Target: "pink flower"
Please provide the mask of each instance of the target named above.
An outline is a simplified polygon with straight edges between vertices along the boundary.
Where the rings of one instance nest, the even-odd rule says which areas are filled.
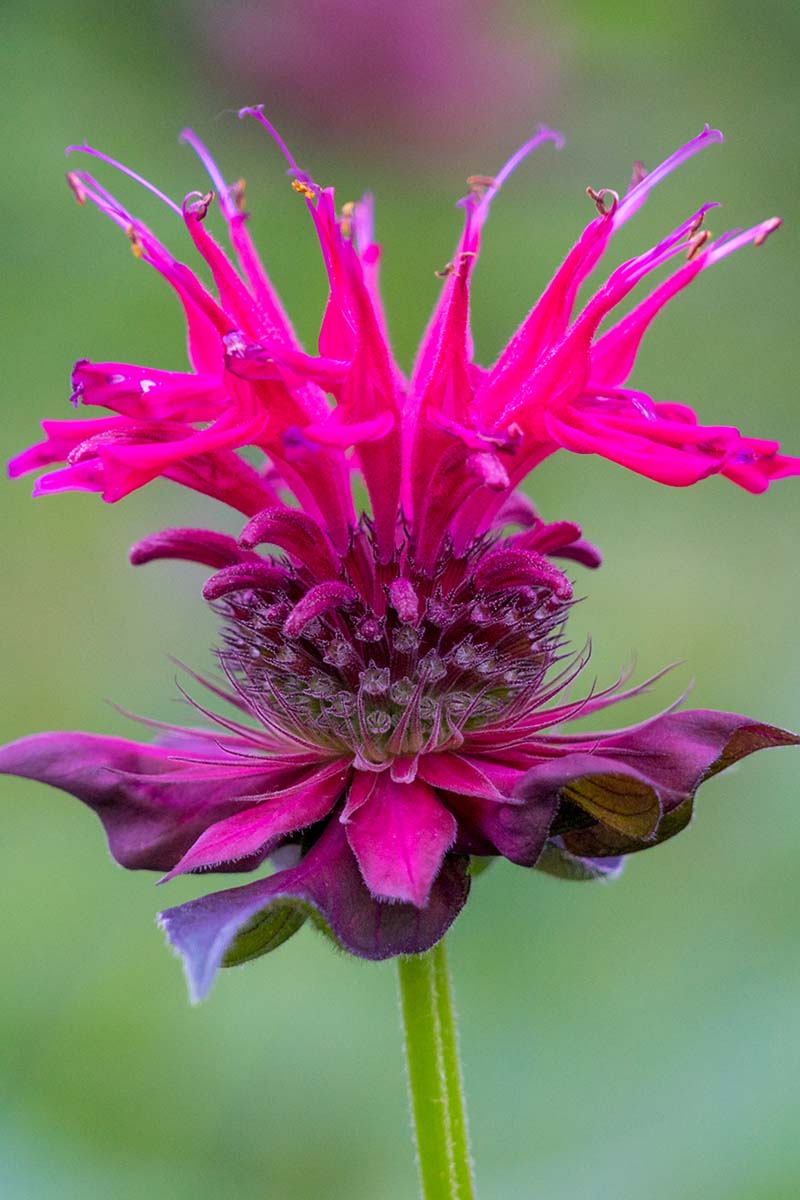
[[[69,176],[79,201],[90,200],[126,230],[136,253],[162,272],[185,308],[193,370],[184,374],[114,363],[77,363],[73,400],[111,410],[107,418],[45,422],[46,440],[14,460],[11,473],[66,463],[38,480],[36,492],[88,488],[113,502],[161,474],[231,505],[249,518],[239,539],[204,529],[173,529],[147,537],[131,552],[134,564],[168,557],[196,561],[214,570],[203,591],[221,617],[223,685],[201,680],[232,712],[223,716],[198,704],[208,728],[163,727],[154,746],[78,733],[38,734],[0,750],[0,769],[62,787],[98,812],[115,858],[125,866],[167,872],[251,870],[273,855],[278,873],[162,913],[169,938],[184,956],[194,995],[205,994],[218,968],[273,950],[310,917],[348,951],[370,959],[423,951],[438,941],[467,899],[471,858],[497,855],[565,878],[594,879],[616,874],[625,856],[657,844],[686,827],[699,783],[757,749],[800,739],[737,714],[671,710],[633,728],[595,734],[569,733],[564,726],[642,691],[617,684],[572,700],[564,696],[586,659],[565,656],[564,629],[573,589],[559,562],[598,566],[600,557],[572,521],[544,522],[517,487],[537,464],[560,448],[597,453],[658,481],[681,486],[720,472],[754,493],[800,468],[772,442],[744,437],[733,426],[702,427],[690,409],[625,388],[642,335],[660,308],[699,273],[749,241],[758,244],[778,226],[775,220],[710,241],[701,229],[706,204],[654,248],[618,267],[576,316],[575,295],[616,232],[668,172],[721,135],[706,129],[620,199],[611,192],[591,193],[599,210],[495,365],[487,370],[470,361],[469,286],[490,201],[523,155],[558,136],[543,129],[491,179],[476,179],[464,205],[464,229],[409,383],[391,357],[377,288],[378,260],[369,199],[337,211],[333,194],[302,173],[260,111],[250,110],[286,153],[293,181],[316,227],[331,286],[315,356],[301,348],[251,246],[240,191],[228,187],[196,136],[185,134],[207,168],[216,192],[172,204],[214,277],[215,296],[83,170]],[[646,275],[680,254],[678,270],[606,332],[597,327]],[[209,235],[205,219],[217,196],[239,269]],[[370,513],[356,512],[351,486],[354,470],[367,488]],[[251,466],[237,453],[246,446],[262,452],[263,466]]]
[[[360,0],[284,0],[237,0],[236,4],[202,3],[193,7],[190,33],[196,40],[204,78],[214,73],[254,94],[271,94],[278,104],[286,96],[286,114],[327,139],[369,142],[374,153],[391,151],[395,157],[424,159],[435,145],[437,161],[461,148],[484,144],[508,113],[535,111],[545,98],[553,104],[565,72],[565,47],[546,29],[547,23],[499,2],[490,7],[475,0],[404,0],[404,4],[366,3]]]

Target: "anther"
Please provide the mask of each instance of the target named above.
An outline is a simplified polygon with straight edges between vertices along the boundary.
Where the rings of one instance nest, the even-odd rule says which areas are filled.
[[[245,212],[245,182],[244,178],[240,178],[230,187],[230,197],[238,211]]]
[[[298,179],[294,179],[291,184],[292,188],[299,194],[309,200],[314,200],[316,196],[315,192],[309,185]]]
[[[202,195],[192,203],[191,210],[192,214],[200,221],[204,221],[216,193],[212,190]]]
[[[78,204],[82,207],[85,206],[87,195],[84,187],[76,172],[71,171],[66,173],[66,178],[68,185],[72,191]]]
[[[353,231],[353,218],[355,214],[356,204],[352,201],[348,201],[342,206],[340,224],[340,229],[343,237],[350,238]]]
[[[698,254],[711,237],[710,231],[706,230],[701,230],[692,237],[689,242],[686,257],[687,261],[693,260]]]
[[[619,204],[619,197],[617,193],[611,189],[604,188],[597,191],[591,187],[587,187],[586,192],[587,196],[594,201],[597,210],[599,215],[605,217],[611,216],[616,210]],[[606,200],[607,196],[611,198],[610,202],[607,206]]]
[[[467,177],[466,182],[471,191],[481,196],[488,188],[494,188],[498,187],[496,178],[484,175],[471,175]]]
[[[764,222],[754,240],[754,246],[760,246],[766,241],[770,234],[776,231],[782,225],[782,219],[778,217],[774,217]]]
[[[126,232],[132,247],[132,252],[136,258],[141,258],[143,251],[142,244],[140,240],[138,232],[133,224],[127,226]]]
[[[434,273],[437,278],[444,279],[454,274],[456,269],[453,262],[448,262],[443,268],[434,272]]]
[[[644,165],[640,160],[636,160],[633,164],[630,185],[630,189],[631,189],[641,183],[648,174],[648,172]]]

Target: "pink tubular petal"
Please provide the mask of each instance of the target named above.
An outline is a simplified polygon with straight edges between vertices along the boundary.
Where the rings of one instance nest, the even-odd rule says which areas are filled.
[[[416,564],[427,571],[432,570],[441,551],[445,536],[451,524],[457,521],[459,525],[459,545],[474,538],[476,515],[485,510],[488,502],[483,498],[493,493],[501,499],[509,488],[509,480],[502,462],[496,455],[485,453],[464,454],[463,446],[452,443],[437,464],[432,479],[429,471],[427,479],[427,492],[414,521],[415,553]],[[483,503],[474,509],[468,507],[470,499],[480,497]]]
[[[343,449],[383,439],[395,428],[396,422],[395,414],[387,410],[375,417],[364,421],[351,424],[344,424],[332,419],[320,424],[311,424],[304,427],[302,432],[305,437],[321,446],[329,446]]]
[[[291,579],[290,573],[285,569],[266,562],[261,558],[253,561],[240,562],[220,570],[207,581],[203,588],[203,597],[211,603],[231,593],[246,590],[263,591],[269,593],[279,590],[287,585]]]
[[[491,203],[503,183],[528,154],[546,142],[552,142],[559,150],[563,145],[563,139],[559,133],[541,127],[504,165],[480,198],[473,193],[462,203],[465,210],[465,226],[453,259],[454,263],[460,263],[465,253],[473,260],[479,251],[480,233],[488,215]],[[442,330],[450,303],[452,291],[457,287],[454,274],[446,281],[419,350],[412,377],[412,389],[419,392],[427,386],[441,339]]]
[[[757,494],[766,490],[773,479],[792,477],[800,475],[800,458],[778,454],[778,443],[766,443],[761,440],[742,438],[740,446],[720,473],[751,493]]]
[[[684,265],[616,325],[595,342],[591,351],[591,375],[592,385],[614,387],[622,385],[631,373],[642,339],[650,324],[662,308],[694,279],[707,263],[706,256],[700,255]]]
[[[136,543],[128,555],[133,565],[140,565],[159,559],[179,559],[201,563],[216,569],[240,562],[244,559],[259,561],[258,556],[242,550],[233,537],[208,530],[183,528],[166,530],[149,536]]]
[[[179,138],[191,147],[203,164],[217,190],[222,211],[228,226],[229,238],[258,304],[265,329],[281,343],[299,348],[299,344],[289,321],[264,269],[247,230],[246,224],[248,214],[240,210],[232,198],[232,193],[204,144],[191,129],[184,129]]]
[[[282,508],[269,508],[257,514],[242,531],[240,542],[245,549],[251,549],[258,545],[268,543],[279,546],[298,562],[308,569],[318,581],[337,578],[340,570],[338,558],[326,535],[317,523],[301,511]]]
[[[346,826],[348,841],[358,861],[365,883],[375,897],[410,902],[421,908],[425,906],[434,880],[439,872],[446,852],[456,837],[456,821],[439,802],[431,789],[421,782],[395,783],[387,771],[379,775],[367,801],[351,815]]]
[[[181,216],[181,208],[158,188],[146,179],[125,165],[105,154],[93,148],[85,142],[83,144],[67,146],[65,153],[68,157],[71,153],[81,153],[102,160],[133,180],[149,191],[171,209],[176,215]]]
[[[336,580],[318,584],[308,590],[300,601],[296,604],[284,623],[283,632],[286,636],[294,638],[301,636],[305,626],[320,616],[333,610],[351,605],[358,597],[357,591],[347,584]]]
[[[203,286],[197,276],[183,264],[178,262],[142,222],[136,220],[112,195],[87,173],[81,171],[71,173],[70,182],[75,189],[79,188],[82,199],[88,199],[125,232],[131,241],[138,256],[157,269],[173,288],[183,306],[187,322],[190,356],[196,369],[203,373],[213,373],[219,370],[221,363],[220,339],[230,328],[229,320]]]
[[[650,191],[672,171],[707,146],[723,140],[721,133],[706,126],[700,135],[682,147],[646,176],[611,210],[592,221],[553,278],[541,298],[513,338],[493,369],[486,390],[479,398],[487,421],[498,416],[502,397],[508,402],[540,359],[564,334],[568,326],[579,287],[600,260],[614,232],[641,207]],[[705,205],[699,215],[715,205]],[[650,270],[656,264],[651,260]]]
[[[706,124],[700,134],[682,146],[654,169],[646,174],[640,182],[633,187],[619,203],[613,216],[617,228],[638,211],[652,189],[672,172],[696,154],[713,144],[721,144],[724,140],[722,133]]]
[[[207,421],[219,414],[225,398],[220,375],[206,375],[167,371],[121,363],[93,363],[87,360],[81,360],[75,364],[72,377],[74,403],[105,407],[134,420]]]
[[[389,587],[389,601],[403,622],[412,623],[416,621],[419,615],[419,598],[410,580],[401,577],[393,581]]]
[[[8,473],[11,478],[16,478],[26,473],[65,460],[83,443],[90,439],[126,428],[126,421],[120,416],[87,420],[43,421],[41,426],[46,435],[45,441],[36,444],[11,459],[8,465]]]
[[[510,547],[502,547],[492,551],[483,558],[474,574],[475,587],[489,595],[505,589],[525,587],[546,587],[560,599],[565,600],[572,597],[572,586],[566,576],[540,554],[527,550]]]

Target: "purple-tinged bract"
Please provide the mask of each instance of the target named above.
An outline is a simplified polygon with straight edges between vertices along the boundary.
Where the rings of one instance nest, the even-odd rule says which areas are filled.
[[[563,632],[573,593],[564,564],[599,565],[600,555],[572,521],[545,522],[517,487],[535,466],[558,449],[597,453],[657,481],[682,486],[719,473],[754,493],[800,468],[772,442],[743,436],[733,426],[701,426],[692,410],[625,387],[642,335],[665,302],[711,265],[748,242],[759,244],[779,225],[774,219],[711,241],[702,228],[705,204],[655,247],[618,267],[577,315],[575,296],[618,230],[666,174],[721,135],[707,128],[648,176],[638,170],[626,196],[590,191],[596,214],[494,366],[485,369],[470,361],[469,286],[491,200],[524,154],[559,136],[543,129],[493,177],[475,177],[463,203],[464,228],[409,382],[391,357],[379,295],[370,199],[337,208],[333,193],[301,172],[259,109],[250,110],[288,156],[292,185],[306,203],[319,239],[331,287],[315,355],[300,346],[249,239],[242,185],[228,186],[196,135],[186,132],[215,189],[176,204],[138,177],[180,216],[214,280],[213,294],[89,173],[74,170],[68,178],[80,203],[90,200],[125,230],[137,255],[160,270],[186,311],[192,371],[179,373],[117,363],[78,362],[73,376],[73,402],[107,409],[112,416],[44,422],[46,440],[13,460],[12,473],[64,464],[40,477],[35,490],[93,489],[112,502],[162,475],[232,506],[248,518],[238,539],[207,529],[171,529],[146,537],[131,553],[134,564],[175,557],[211,568],[203,593],[220,615],[223,682],[206,684],[229,715],[203,709],[208,729],[162,728],[153,746],[81,733],[37,734],[0,750],[0,770],[62,787],[96,810],[117,862],[174,876],[188,871],[250,871],[272,856],[277,873],[166,911],[161,923],[185,959],[194,996],[205,995],[218,966],[242,962],[276,948],[309,917],[348,951],[372,959],[424,951],[440,939],[467,899],[471,858],[497,856],[568,879],[599,879],[617,874],[624,856],[660,843],[686,827],[699,783],[757,749],[799,741],[795,736],[736,714],[671,710],[633,728],[594,734],[568,732],[570,720],[593,715],[642,690],[624,684],[567,698],[586,657],[567,655]],[[653,270],[679,257],[677,270],[601,335],[601,322]],[[222,210],[237,266],[208,232],[211,206]],[[351,485],[356,471],[366,488],[370,509],[356,512]]]

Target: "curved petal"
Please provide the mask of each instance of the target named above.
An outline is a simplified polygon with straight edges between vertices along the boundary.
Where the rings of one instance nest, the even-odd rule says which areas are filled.
[[[449,855],[435,881],[424,909],[408,903],[386,903],[371,896],[347,842],[344,826],[333,820],[299,865],[253,883],[194,900],[160,914],[160,924],[183,959],[193,1001],[206,996],[218,967],[236,964],[268,952],[292,934],[308,914],[349,953],[370,960],[424,952],[440,940],[465,903],[469,888],[466,858]]]
[[[597,738],[593,752],[573,753],[532,768],[521,782],[517,793],[531,802],[540,802],[542,797],[556,794],[567,804],[560,809],[554,828],[563,835],[565,848],[574,856],[595,858],[632,853],[668,839],[684,829],[691,818],[693,797],[701,783],[753,752],[774,746],[800,744],[799,736],[737,714],[699,710],[665,714],[636,729]]]

